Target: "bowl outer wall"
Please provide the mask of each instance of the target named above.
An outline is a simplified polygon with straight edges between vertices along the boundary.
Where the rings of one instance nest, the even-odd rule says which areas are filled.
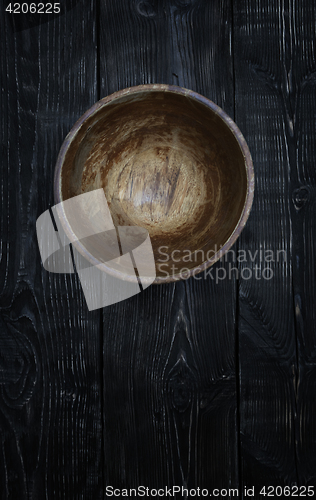
[[[240,130],[233,120],[217,105],[207,98],[191,90],[176,86],[163,84],[147,84],[127,88],[116,92],[99,100],[80,117],[74,125],[66,137],[62,145],[57,159],[54,176],[54,196],[55,204],[62,203],[62,168],[64,159],[70,144],[86,119],[92,116],[102,107],[112,101],[125,96],[138,93],[156,91],[176,93],[194,99],[207,107],[217,114],[231,131],[239,146],[243,155],[247,181],[247,189],[244,206],[237,224],[229,237],[225,243],[213,256],[202,264],[185,272],[161,277],[156,277],[154,283],[158,284],[177,281],[188,278],[197,274],[205,270],[221,258],[232,246],[236,241],[244,227],[250,214],[254,195],[254,183],[255,185],[253,164],[250,152],[246,142]],[[127,276],[107,267],[105,263],[101,265],[94,257],[87,253],[82,245],[78,244],[78,249],[82,255],[88,259],[92,264],[97,265],[105,271],[116,277],[129,281],[135,281],[135,278]],[[65,216],[65,220],[61,220],[64,228],[67,234],[73,234]]]

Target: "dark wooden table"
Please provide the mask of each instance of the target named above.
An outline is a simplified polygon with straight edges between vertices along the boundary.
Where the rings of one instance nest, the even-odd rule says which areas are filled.
[[[62,3],[61,15],[33,15],[4,13],[8,0],[1,7],[1,131],[0,362],[0,499],[105,499],[107,485],[120,488],[183,486],[189,488],[240,488],[240,498],[246,488],[255,487],[255,498],[266,498],[259,493],[263,486],[316,486],[316,309],[315,305],[316,251],[315,187],[316,133],[316,3],[309,0],[75,0]],[[60,145],[77,118],[97,100],[117,90],[134,85],[157,82],[179,85],[196,91],[218,103],[236,122],[247,140],[254,162],[257,190],[249,222],[234,248],[238,273],[216,283],[215,269],[229,270],[229,262],[218,262],[208,278],[152,287],[132,299],[89,313],[77,276],[47,273],[42,267],[34,228],[38,216],[53,205],[53,172]],[[278,490],[284,499],[288,490]]]

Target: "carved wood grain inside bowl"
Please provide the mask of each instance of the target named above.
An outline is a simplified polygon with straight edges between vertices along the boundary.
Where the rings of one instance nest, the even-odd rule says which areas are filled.
[[[200,272],[216,261],[234,243],[245,224],[251,208],[254,188],[254,177],[251,157],[243,136],[232,120],[214,103],[194,92],[178,87],[157,84],[134,87],[120,91],[99,101],[77,122],[65,140],[58,158],[55,174],[55,203],[103,187],[115,226],[140,226],[146,229],[150,236],[156,263],[156,283],[178,280]]]

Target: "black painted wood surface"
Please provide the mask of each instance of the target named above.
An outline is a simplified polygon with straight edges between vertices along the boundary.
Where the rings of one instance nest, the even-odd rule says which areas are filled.
[[[1,143],[0,350],[0,499],[102,499],[108,485],[120,488],[180,486],[191,488],[239,488],[243,498],[245,486],[256,488],[255,498],[263,498],[259,493],[262,486],[316,486],[316,452],[315,219],[315,154],[316,112],[315,79],[316,7],[308,0],[96,0],[67,2],[59,16],[19,18],[3,13],[8,2],[1,4]],[[218,262],[208,277],[152,287],[131,299],[96,312],[88,312],[77,276],[49,274],[42,268],[35,235],[35,219],[53,203],[53,168],[63,139],[77,118],[99,98],[128,86],[152,82],[175,84],[196,90],[221,106],[237,123],[246,138],[254,160],[257,190],[249,222],[226,262]],[[228,275],[216,284],[216,273]]]
[[[9,16],[1,14],[2,59],[2,86],[1,231],[0,296],[1,314],[0,359],[0,412],[1,440],[0,465],[0,497],[20,500],[32,498],[102,498],[102,430],[100,374],[102,364],[101,353],[100,312],[88,312],[78,279],[70,275],[48,274],[42,267],[37,244],[35,225],[37,217],[53,204],[53,176],[56,159],[62,141],[74,122],[97,98],[96,8],[92,2],[89,7],[74,9],[52,21],[26,30],[14,32]]]

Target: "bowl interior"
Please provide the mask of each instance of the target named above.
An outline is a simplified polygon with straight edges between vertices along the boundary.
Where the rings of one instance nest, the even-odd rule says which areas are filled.
[[[228,240],[234,231],[242,214],[247,196],[247,176],[244,154],[234,134],[219,114],[206,104],[191,96],[182,93],[150,89],[125,94],[107,102],[86,118],[67,148],[60,173],[60,198],[64,200],[103,187],[115,226],[139,226],[145,228],[150,236],[155,258],[157,278],[169,279],[184,269],[192,270],[202,265]]]

